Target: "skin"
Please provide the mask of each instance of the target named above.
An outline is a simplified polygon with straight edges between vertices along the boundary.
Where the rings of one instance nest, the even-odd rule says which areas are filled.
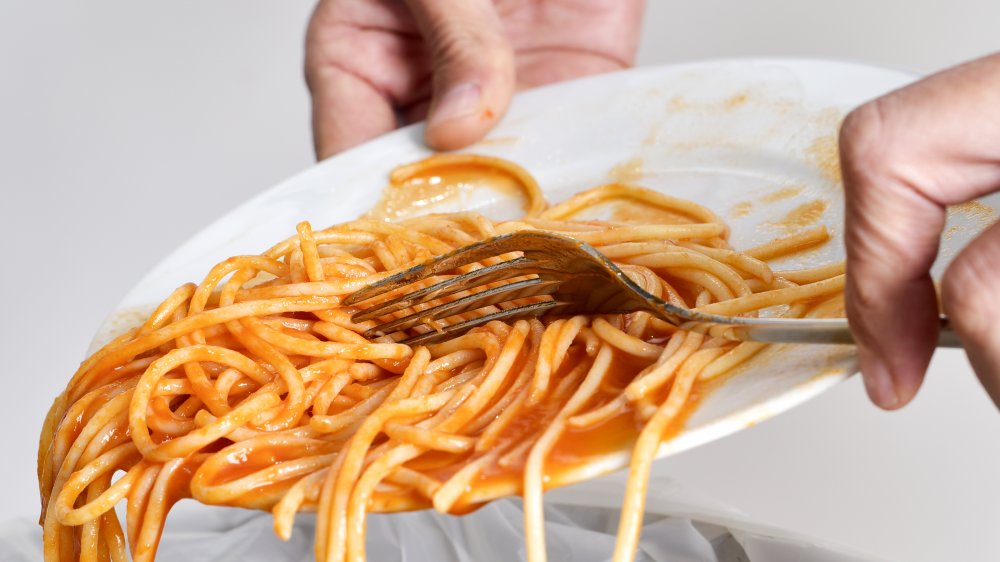
[[[1000,55],[993,55],[941,72],[861,106],[848,116],[841,129],[840,146],[846,196],[846,239],[849,273],[846,291],[849,321],[859,345],[859,357],[868,395],[879,406],[891,410],[907,404],[917,393],[935,346],[938,302],[929,273],[945,223],[946,208],[1000,190]],[[994,402],[1000,406],[1000,331],[994,327],[1000,306],[1000,227],[993,225],[967,246],[953,261],[941,282],[941,306],[951,319],[977,375]]]
[[[483,137],[503,115],[515,90],[630,67],[635,57],[643,7],[643,0],[396,0],[320,0],[308,26],[306,45],[306,76],[313,102],[313,127],[317,156],[322,159],[391,130],[404,123],[428,118],[425,136],[429,145],[442,151],[467,146]]]
[[[427,119],[425,137],[429,146],[441,150],[459,149],[480,139],[501,119],[515,90],[628,67],[634,59],[644,3],[639,0],[319,0],[307,32],[306,76],[313,100],[313,126],[317,156],[320,160],[412,121]],[[929,274],[945,221],[946,208],[1000,190],[1000,54],[952,68],[860,106],[847,117],[841,129],[840,147],[846,198],[845,238],[848,258],[847,307],[867,392],[875,404],[889,410],[910,403],[920,386],[933,351],[937,332],[938,297]],[[1000,225],[982,232],[951,264],[940,286],[941,307],[948,314],[986,391],[1000,407],[1000,330],[992,329],[1000,304]]]

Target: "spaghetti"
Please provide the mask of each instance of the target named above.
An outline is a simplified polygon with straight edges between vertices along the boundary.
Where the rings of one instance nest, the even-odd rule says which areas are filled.
[[[727,226],[706,208],[645,189],[615,184],[596,188],[548,208],[532,178],[515,165],[495,159],[450,156],[405,167],[407,179],[423,167],[461,165],[465,175],[485,166],[519,179],[530,212],[518,221],[494,222],[474,213],[422,216],[394,222],[360,220],[317,231],[302,222],[294,235],[257,256],[235,256],[216,265],[201,283],[178,287],[140,326],[115,339],[85,361],[50,410],[41,435],[38,463],[46,560],[153,560],[169,508],[184,497],[208,504],[271,510],[277,535],[287,540],[298,511],[317,511],[315,554],[318,561],[365,560],[365,514],[430,508],[459,515],[500,496],[523,494],[528,559],[545,560],[542,491],[572,480],[574,471],[629,445],[633,451],[614,560],[631,561],[636,550],[650,466],[663,439],[679,426],[708,383],[763,351],[765,344],[736,342],[682,331],[646,313],[494,322],[443,343],[412,348],[387,337],[372,343],[360,336],[372,324],[351,322],[353,309],[339,305],[343,297],[390,274],[475,241],[520,229],[541,229],[570,235],[595,245],[646,290],[674,304],[720,314],[754,314],[763,309],[788,316],[842,314],[843,265],[790,272],[773,271],[764,261],[824,242],[828,235],[821,228],[740,253],[729,247]],[[580,212],[604,204],[616,205],[615,221],[580,220]],[[499,310],[490,306],[452,319],[456,322]],[[113,507],[126,500],[124,529]]]

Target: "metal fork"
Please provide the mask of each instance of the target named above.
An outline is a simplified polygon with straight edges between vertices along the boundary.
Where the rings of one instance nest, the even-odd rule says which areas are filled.
[[[682,329],[726,337],[732,340],[793,343],[853,344],[853,339],[846,319],[745,318],[707,314],[673,305],[645,291],[628,278],[616,265],[590,245],[566,236],[536,231],[521,231],[499,236],[461,248],[381,280],[350,295],[343,304],[351,306],[379,297],[430,277],[452,273],[461,266],[520,251],[522,256],[457,275],[366,308],[352,315],[354,322],[373,320],[436,299],[502,281],[509,282],[379,324],[362,334],[369,339],[405,331],[416,326],[462,313],[527,297],[549,295],[551,300],[520,305],[404,339],[401,343],[414,344],[430,343],[458,335],[491,321],[556,314],[598,314],[646,311]],[[957,347],[961,345],[943,314],[938,346]]]

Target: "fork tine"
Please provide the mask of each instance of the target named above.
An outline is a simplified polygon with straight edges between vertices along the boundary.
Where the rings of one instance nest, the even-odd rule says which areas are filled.
[[[462,334],[476,327],[484,325],[495,320],[499,321],[527,317],[536,317],[568,304],[553,300],[519,306],[448,326],[439,331],[433,331],[398,342],[407,345],[414,345],[431,343]]]
[[[343,305],[353,305],[432,276],[442,274],[456,269],[465,265],[518,250],[515,246],[517,242],[513,235],[508,234],[460,248],[429,261],[388,277],[356,292],[343,301]]]
[[[533,262],[523,257],[517,258],[488,266],[438,282],[427,287],[412,292],[408,292],[398,297],[358,312],[352,316],[352,321],[361,322],[379,317],[435,299],[446,296],[492,282],[514,277],[532,272],[529,267]],[[394,287],[386,289],[378,294],[393,290]]]
[[[420,324],[425,320],[435,320],[444,318],[485,307],[528,297],[547,295],[557,290],[562,281],[551,279],[534,278],[511,283],[469,295],[451,302],[441,304],[425,310],[418,311],[406,316],[374,327],[366,331],[363,335],[368,339],[408,329]]]

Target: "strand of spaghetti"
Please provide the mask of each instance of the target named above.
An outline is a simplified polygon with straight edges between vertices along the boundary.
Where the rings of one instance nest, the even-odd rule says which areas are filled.
[[[405,462],[415,457],[421,453],[422,449],[413,445],[403,445],[392,448],[385,454],[380,456],[366,469],[359,479],[353,491],[348,505],[347,526],[348,531],[347,542],[347,560],[364,560],[365,556],[364,551],[365,547],[364,540],[366,520],[365,511],[370,501],[376,485]],[[438,489],[441,484],[436,484],[428,492]]]
[[[110,450],[74,473],[63,487],[56,499],[55,506],[56,516],[61,524],[73,526],[81,525],[96,518],[109,510],[128,493],[133,482],[138,476],[138,472],[130,470],[112,486],[97,498],[88,500],[84,505],[74,509],[78,496],[93,482],[110,471],[116,470],[138,458],[138,451],[132,443],[126,443]]]
[[[313,415],[309,421],[310,426],[315,432],[337,435],[345,429],[359,423],[360,419],[370,414],[381,405],[392,389],[391,385],[380,389],[360,402],[346,410],[333,415]]]
[[[318,250],[317,243],[312,231],[311,225],[307,222],[302,221],[296,227],[299,239],[299,248],[302,255],[302,262],[307,278],[312,282],[319,282],[324,281],[325,277]]]
[[[717,223],[697,223],[682,225],[647,225],[623,227],[615,227],[605,230],[593,232],[572,233],[575,239],[594,245],[600,245],[638,241],[672,239],[676,240],[697,239],[705,239],[724,235],[726,231],[724,225]]]
[[[42,510],[45,511],[46,499],[51,491],[52,463],[46,461],[54,446],[57,450],[65,450],[69,445],[59,446],[60,436],[64,442],[69,438],[58,431],[65,421],[64,414],[76,405],[77,400],[82,400],[92,389],[83,392],[71,401],[68,390],[72,387],[70,382],[65,391],[54,400],[43,422],[39,442],[39,449],[36,458],[42,501]],[[134,337],[138,330],[133,329],[121,334],[82,362],[76,373],[86,372],[120,346]]]
[[[530,428],[522,428],[520,433],[514,431],[509,435],[510,439],[505,443],[508,447],[513,443],[517,443],[498,458],[497,465],[506,469],[516,463],[523,463],[526,454],[541,432]],[[590,368],[591,363],[581,362],[562,377],[549,400],[557,404],[563,399],[568,397],[572,390],[577,386],[580,379]],[[550,409],[543,409],[539,418],[535,420],[539,426],[545,427],[548,422],[558,414],[558,410]]]
[[[553,369],[551,363],[555,353],[558,337],[561,327],[566,321],[565,319],[556,319],[545,328],[539,343],[538,359],[529,388],[527,399],[528,404],[534,404],[540,402],[548,390],[550,377]]]
[[[334,491],[328,509],[333,510],[332,527],[329,531],[329,545],[325,559],[337,561],[343,560],[346,548],[346,523],[348,503],[352,490],[361,473],[365,454],[374,438],[381,430],[386,421],[395,417],[408,416],[438,410],[453,396],[454,390],[416,398],[406,398],[380,408],[368,417],[348,443],[344,455],[344,460],[336,476]]]
[[[189,362],[183,365],[186,378],[191,387],[193,392],[209,409],[214,415],[222,415],[229,411],[230,407],[228,400],[212,383],[201,364]],[[205,340],[192,333],[191,337],[179,338],[178,347],[184,347],[197,342],[204,344]]]
[[[567,425],[574,428],[578,429],[590,427],[604,422],[625,412],[628,405],[627,399],[623,395],[619,395],[601,405],[587,412],[576,415],[567,420]]]
[[[514,328],[499,352],[491,368],[483,373],[481,381],[474,378],[473,382],[477,387],[470,397],[460,405],[454,415],[442,424],[440,430],[452,432],[457,431],[466,425],[475,416],[484,409],[495,396],[499,387],[510,377],[513,366],[526,339],[530,324],[526,320],[516,321]]]
[[[148,403],[147,424],[152,431],[161,433],[168,436],[182,435],[196,428],[194,420],[186,417],[180,412],[176,412],[171,409],[171,397],[167,395],[160,395],[155,397]],[[184,403],[177,410],[181,410],[185,404],[192,404],[192,400],[197,400],[197,408],[205,404],[196,398],[186,398]],[[157,388],[162,385],[158,383]]]
[[[504,431],[512,424],[519,414],[521,414],[529,397],[530,390],[526,387],[522,387],[513,398],[508,407],[500,412],[494,422],[485,428],[480,435],[475,447],[475,451],[479,453],[485,452],[496,445]]]
[[[761,280],[768,284],[772,281],[774,273],[765,262],[743,253],[728,249],[710,247],[691,242],[681,241],[678,246],[703,254],[710,258],[740,271],[747,275]]]
[[[218,478],[221,468],[213,465],[199,467],[192,479],[191,487],[192,495],[197,500],[207,504],[224,505],[246,494],[255,492],[284,481],[308,475],[331,464],[337,453],[322,455],[306,456],[278,463],[243,477],[222,483],[208,483]],[[308,455],[308,448],[301,453]],[[213,457],[209,460],[223,457]]]
[[[101,516],[101,524],[104,542],[107,546],[109,556],[107,557],[113,562],[128,562],[128,556],[127,552],[128,548],[121,525],[116,515],[113,511],[109,511]]]
[[[311,402],[312,404],[312,415],[327,415],[329,410],[330,404],[339,394],[347,384],[351,382],[352,378],[349,373],[345,372],[333,376],[323,383],[319,390]]]
[[[91,443],[100,443],[102,435],[101,430],[105,429],[110,421],[117,417],[126,406],[131,398],[131,387],[119,393],[99,407],[92,417],[86,420],[76,439],[63,458],[52,459],[53,465],[58,467],[48,496],[50,502],[55,501],[59,492],[79,465],[84,460]],[[47,509],[45,515],[45,521],[56,516]]]
[[[404,444],[390,448],[385,454],[378,456],[364,471],[354,488],[348,507],[348,533],[347,542],[349,560],[364,560],[365,509],[372,500],[376,486],[384,479],[402,470],[402,464],[420,455],[425,449],[411,444]],[[447,404],[432,417],[417,425],[425,429],[434,429],[444,420],[453,415],[457,409],[472,393],[475,387],[467,386],[454,394]],[[413,473],[410,479],[419,478],[422,493],[428,497],[437,491],[442,484],[431,478],[421,477],[414,471],[409,471]]]
[[[99,516],[86,522],[78,529],[80,544],[79,562],[97,562],[99,557],[106,560],[108,556],[106,545],[102,538],[103,519]],[[89,503],[99,497],[110,485],[111,475],[108,474],[98,478],[87,487],[85,501]]]
[[[710,314],[728,315],[733,316],[751,311],[798,301],[807,300],[844,290],[845,275],[838,276],[805,285],[773,290],[721,302],[696,307],[694,311]]]
[[[476,444],[476,451],[481,453],[487,445],[483,443],[484,430],[494,424],[503,411],[511,407],[532,378],[535,372],[541,368],[543,363],[550,365],[548,360],[539,363],[539,358],[541,347],[541,342],[547,328],[539,321],[534,319],[529,321],[531,330],[530,338],[526,344],[528,351],[522,362],[522,366],[499,399],[495,400],[492,406],[482,412],[463,429],[467,432],[479,434],[480,438]],[[557,341],[556,346],[562,345]]]
[[[240,303],[201,312],[147,334],[139,336],[104,355],[87,369],[78,370],[67,387],[68,393],[66,397],[68,401],[74,401],[85,392],[91,390],[95,380],[116,364],[128,361],[143,353],[151,350],[203,326],[219,324],[249,316],[261,316],[292,312],[306,312],[334,307],[339,303],[338,299],[325,297],[308,296],[281,298],[265,302],[259,301]],[[57,401],[50,413],[57,418],[64,413],[55,408],[62,405]]]
[[[314,557],[317,562],[324,562],[327,558],[331,538],[330,527],[339,523],[332,520],[333,513],[330,507],[331,497],[337,473],[340,469],[345,459],[346,451],[342,448],[334,462],[325,472],[322,479],[307,488],[303,489],[312,499],[316,500],[316,525],[314,545]]]
[[[256,336],[244,325],[243,320],[235,320],[227,323],[227,328],[251,356],[258,357],[278,375],[258,390],[260,394],[271,392],[278,396],[284,395],[280,408],[270,409],[266,408],[251,420],[252,425],[259,429],[270,431],[280,431],[296,425],[305,414],[305,384],[298,370],[287,355],[282,353],[272,345]]]
[[[700,270],[712,275],[720,280],[729,290],[732,294],[742,296],[751,293],[743,278],[737,271],[725,264],[697,252],[675,249],[671,251],[654,253],[628,258],[627,263],[642,266],[653,270],[662,269],[674,269],[679,268]]]
[[[290,539],[295,515],[300,509],[305,499],[308,489],[318,487],[326,477],[329,467],[336,466],[336,455],[334,461],[327,467],[300,479],[288,489],[281,499],[272,507],[273,526],[274,532],[281,540],[286,541]],[[315,544],[319,545],[319,536]]]
[[[743,254],[761,261],[767,261],[816,246],[829,240],[829,233],[824,225],[802,231],[793,235],[773,240],[764,244],[742,251]]]
[[[329,341],[362,345],[373,345],[362,336],[357,330],[364,332],[367,328],[347,323],[343,324],[326,321],[315,322],[312,328],[316,334],[325,338]],[[356,364],[352,366],[355,379],[363,378],[356,374],[358,369],[365,368],[380,368],[395,374],[401,374],[405,368],[404,360],[410,356],[396,358],[396,354],[390,353],[385,357],[380,357],[372,354],[369,359],[375,367],[370,365],[363,367],[364,364]],[[378,344],[382,345],[399,345],[397,344]]]
[[[553,355],[549,359],[551,362],[551,372],[555,372],[560,369],[568,354],[568,350],[582,330],[589,324],[589,320],[586,316],[580,315],[576,315],[563,324],[559,330],[556,342],[555,347],[552,351]]]
[[[398,360],[408,358],[412,352],[409,346],[398,344],[377,343],[351,344],[323,341],[315,339],[305,339],[286,334],[267,326],[257,318],[248,318],[243,321],[257,337],[278,348],[283,352],[289,355],[302,355],[311,357],[349,359],[359,360],[382,359]]]
[[[129,411],[129,429],[134,443],[143,455],[151,454],[161,446],[154,442],[149,433],[146,422],[147,406],[160,379],[169,372],[181,364],[191,361],[208,361],[229,366],[247,374],[254,373],[262,379],[266,376],[260,366],[240,353],[224,348],[198,345],[173,350],[154,362],[139,380],[131,396]],[[269,399],[260,398],[271,406],[277,400],[277,396],[272,395]],[[160,460],[165,460],[170,457],[165,457]]]
[[[189,303],[188,316],[204,310],[218,284],[229,275],[237,271],[242,270],[263,271],[277,277],[282,277],[288,274],[288,265],[273,258],[264,256],[236,256],[227,259],[214,266],[198,286]]]
[[[397,466],[394,470],[386,475],[384,480],[390,482],[414,489],[422,495],[428,497],[432,496],[437,488],[441,485],[441,482],[416,470],[409,469],[403,466]],[[361,509],[362,515],[364,514],[364,509]]]
[[[827,298],[817,303],[806,314],[811,317],[844,317],[845,313],[845,305],[843,295],[839,294],[834,294]]]
[[[184,478],[183,469],[193,459],[173,459],[164,463],[157,474],[149,495],[135,545],[132,550],[132,556],[133,562],[153,562],[157,546],[160,539],[168,510],[177,499],[176,490],[182,487],[176,485],[175,480]]]
[[[48,496],[52,491],[57,473],[69,452],[75,448],[82,451],[84,443],[78,443],[79,437],[86,428],[85,423],[89,422],[90,418],[88,412],[94,403],[102,404],[120,391],[125,390],[124,383],[96,389],[86,394],[79,400],[71,405],[65,416],[54,430],[46,454],[40,455],[38,466],[39,485],[43,503],[42,508],[45,513]]]
[[[623,394],[628,401],[637,402],[668,383],[675,373],[690,356],[697,350],[704,340],[703,334],[678,332],[669,342],[656,364],[651,368],[635,377],[626,387]]]
[[[553,206],[539,216],[543,219],[554,220],[566,220],[585,209],[609,200],[624,199],[638,200],[642,203],[663,209],[673,211],[690,218],[692,222],[698,222],[723,224],[722,220],[707,208],[687,200],[671,197],[661,193],[638,187],[616,183],[601,186],[582,192],[559,204]]]
[[[663,347],[654,344],[648,343],[640,339],[630,336],[620,329],[613,326],[603,318],[598,318],[593,321],[591,328],[598,336],[610,345],[630,355],[643,359],[655,359],[661,356],[663,352]]]
[[[613,558],[614,562],[631,562],[635,556],[642,521],[651,465],[666,427],[679,413],[688,396],[700,370],[709,362],[722,353],[725,349],[717,348],[696,352],[683,364],[674,381],[667,398],[641,431],[633,451],[620,518]]]
[[[699,375],[699,381],[707,381],[718,377],[745,363],[765,349],[769,345],[761,342],[741,342],[707,365]],[[780,316],[792,318],[801,316],[805,312],[806,306],[798,304],[792,306]]]
[[[660,277],[653,271],[649,268],[630,264],[622,263],[620,268],[632,282],[636,283],[640,288],[653,295],[662,298],[664,293],[664,288]]]
[[[377,237],[376,233],[362,231],[354,227],[354,223],[350,222],[333,226],[313,233],[318,244],[329,245],[364,246],[372,243]],[[264,251],[261,255],[274,259],[278,259],[291,253],[298,243],[298,236],[292,236]]]
[[[304,280],[282,285],[262,286],[239,290],[236,295],[235,302],[266,300],[284,297],[313,296],[336,297],[350,294],[380,280],[388,276],[388,273],[379,273],[360,278],[352,278],[339,280],[313,281]]]
[[[391,448],[385,453],[377,457],[364,471],[354,487],[348,507],[347,525],[348,531],[347,541],[349,558],[353,560],[364,560],[365,510],[372,499],[376,486],[384,479],[401,470],[404,463],[415,458],[424,452],[424,448],[411,444],[402,444]],[[455,414],[458,408],[475,390],[474,386],[468,385],[455,392],[451,399],[431,418],[418,424],[420,428],[442,433],[439,428],[442,423]],[[439,489],[442,484],[432,479],[425,477],[420,480],[425,496],[429,497]]]
[[[171,440],[143,452],[143,457],[151,460],[164,462],[174,458],[182,458],[226,436],[235,429],[247,423],[258,416],[269,408],[280,403],[280,398],[275,394],[268,392],[262,392],[246,400],[226,414],[218,418],[211,423],[189,432],[185,435]]]
[[[411,228],[406,228],[400,225],[385,222],[360,219],[346,224],[353,229],[367,231],[383,237],[391,235],[395,235],[412,244],[425,247],[433,254],[440,255],[454,249],[444,242],[434,237]]]
[[[565,430],[565,420],[574,414],[594,396],[609,369],[613,353],[609,346],[604,346],[598,354],[583,380],[552,422],[548,425],[531,449],[525,466],[523,486],[525,534],[528,560],[534,562],[542,562],[546,556],[544,532],[544,520],[542,500],[545,460],[557,440]]]
[[[775,275],[793,283],[800,284],[805,284],[812,283],[840,275],[844,274],[846,270],[846,263],[842,261],[826,265],[808,269],[777,271]]]
[[[454,220],[442,217],[424,216],[413,219],[401,221],[405,225],[415,228],[455,247],[461,247],[477,242],[481,237],[481,233],[473,233],[467,232]],[[411,247],[414,252],[420,253],[420,247]],[[416,255],[410,256],[409,257],[416,258]]]
[[[553,373],[557,371],[565,357],[570,346],[580,332],[588,323],[587,317],[575,316],[563,323],[554,323],[545,329],[541,339],[538,360],[535,366],[535,374],[531,381],[527,399],[524,405],[530,407],[540,403],[545,397],[549,387],[549,381]]]
[[[304,283],[309,281],[304,266],[302,251],[300,245],[296,245],[285,259],[289,266],[289,280],[295,284]]]
[[[146,320],[136,333],[141,334],[145,334],[155,330],[171,320],[172,315],[192,298],[195,293],[196,287],[193,283],[185,283],[173,291],[169,297],[162,302]]]
[[[126,526],[129,551],[135,552],[141,527],[155,482],[161,467],[160,465],[146,465],[146,463],[138,463],[146,466],[141,475],[133,485],[128,495],[126,511]]]
[[[414,415],[439,409],[447,400],[452,390],[448,393],[412,398],[403,398],[394,402],[387,401],[367,415],[347,442],[341,456],[338,469],[330,471],[323,485],[320,509],[327,517],[326,528],[317,528],[317,533],[324,532],[328,540],[323,551],[317,551],[317,558],[328,561],[342,562],[346,547],[346,513],[350,492],[360,474],[368,450],[386,422],[394,417]],[[423,373],[430,359],[430,352],[425,348],[418,348],[401,379],[400,386],[406,389],[412,388],[413,381]]]
[[[717,277],[711,273],[702,270],[689,268],[678,268],[670,270],[670,277],[682,280],[687,281],[696,286],[701,287],[703,291],[708,293],[713,301],[726,301],[734,298],[735,294],[730,290],[728,286]]]
[[[408,425],[393,423],[387,423],[384,429],[386,435],[393,439],[431,450],[436,450],[453,453],[461,453],[471,450],[476,442],[475,438],[430,430]]]

